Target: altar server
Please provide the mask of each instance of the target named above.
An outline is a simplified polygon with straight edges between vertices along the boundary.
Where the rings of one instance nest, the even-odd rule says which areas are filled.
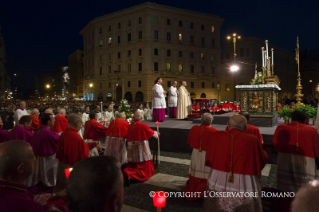
[[[176,118],[177,108],[178,92],[176,85],[177,87],[177,81],[174,81],[173,85],[170,88],[168,92],[169,92],[168,104],[169,110],[169,117],[174,118]]]

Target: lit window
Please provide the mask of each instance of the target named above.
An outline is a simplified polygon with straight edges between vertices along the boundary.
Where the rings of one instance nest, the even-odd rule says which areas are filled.
[[[201,59],[204,59],[204,53],[201,53]]]
[[[182,43],[182,34],[179,34],[179,42]]]
[[[100,46],[101,48],[103,44],[103,40],[100,40]]]
[[[110,37],[108,40],[108,44],[111,45],[112,38]]]
[[[169,71],[171,70],[171,64],[170,63],[167,63],[166,67],[167,66],[166,70]]]
[[[214,32],[214,26],[212,26],[211,29],[212,32]]]
[[[183,71],[183,65],[181,64],[179,64],[178,67],[179,72],[182,73]]]

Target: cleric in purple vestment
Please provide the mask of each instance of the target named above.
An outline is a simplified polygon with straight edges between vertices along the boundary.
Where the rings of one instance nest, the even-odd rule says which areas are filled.
[[[29,129],[32,123],[32,118],[31,120],[30,116],[22,116],[19,121],[19,124],[18,124],[9,132],[7,141],[8,140],[23,140],[27,142],[30,142],[31,138],[32,138],[33,134]]]
[[[52,192],[53,188],[56,184],[56,180],[58,164],[58,159],[56,159],[56,152],[58,141],[60,136],[56,133],[50,130],[53,126],[55,120],[52,114],[48,114],[44,113],[41,120],[42,127],[34,132],[33,136],[30,142],[31,145],[36,158],[34,173],[30,175],[27,181],[28,191],[33,194],[49,193]]]

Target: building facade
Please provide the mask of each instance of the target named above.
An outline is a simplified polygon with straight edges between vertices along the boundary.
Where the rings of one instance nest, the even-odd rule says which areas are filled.
[[[69,94],[74,98],[83,96],[83,87],[82,83],[83,77],[83,50],[81,49],[76,49],[73,53],[68,56],[68,65],[69,83]]]
[[[218,95],[217,85],[220,81],[221,76],[220,63],[220,28],[224,20],[217,16],[160,5],[153,3],[145,3],[127,9],[96,18],[83,28],[80,33],[83,37],[84,43],[83,61],[84,65],[83,74],[83,88],[84,96],[93,93],[94,99],[103,100],[114,100],[118,101],[124,98],[130,101],[151,101],[152,88],[157,77],[163,77],[163,86],[166,91],[175,80],[180,84],[183,80],[189,83],[187,87],[193,98],[205,97],[211,99],[217,99]]]
[[[250,85],[255,73],[255,65],[257,61],[257,71],[262,72],[261,66],[262,62],[262,55],[261,48],[265,47],[265,41],[255,37],[245,37],[237,40],[236,47],[237,53],[236,62],[234,62],[234,46],[232,41],[225,42],[223,50],[221,70],[222,70],[222,81],[220,89],[221,91],[221,100],[234,100],[234,90],[235,85]],[[272,44],[270,39],[269,42],[269,55],[271,58],[271,48],[274,48],[274,73],[279,77],[281,90],[278,94],[279,100],[286,96],[290,98],[296,93],[297,77],[297,65],[295,59],[295,53],[279,47]],[[239,70],[233,74],[230,70],[230,66],[235,63],[239,66]],[[237,88],[236,93],[236,98],[238,101],[239,95],[239,91]]]
[[[4,39],[1,33],[1,25],[0,28],[0,98],[4,98],[5,99],[9,97],[10,99],[11,85],[11,80],[7,73],[6,67],[7,63],[6,53]]]

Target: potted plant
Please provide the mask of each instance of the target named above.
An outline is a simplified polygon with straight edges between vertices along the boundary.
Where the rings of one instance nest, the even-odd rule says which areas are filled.
[[[289,122],[289,118],[291,117],[291,113],[294,111],[288,107],[284,107],[282,110],[278,110],[278,113],[280,117],[284,119],[286,124],[290,123]]]
[[[312,118],[314,121],[316,118],[317,112],[317,108],[315,108],[310,105],[306,105],[304,106],[297,106],[296,105],[295,110],[302,111],[306,114],[307,118],[305,122],[305,124],[308,124],[309,126],[309,118]]]

